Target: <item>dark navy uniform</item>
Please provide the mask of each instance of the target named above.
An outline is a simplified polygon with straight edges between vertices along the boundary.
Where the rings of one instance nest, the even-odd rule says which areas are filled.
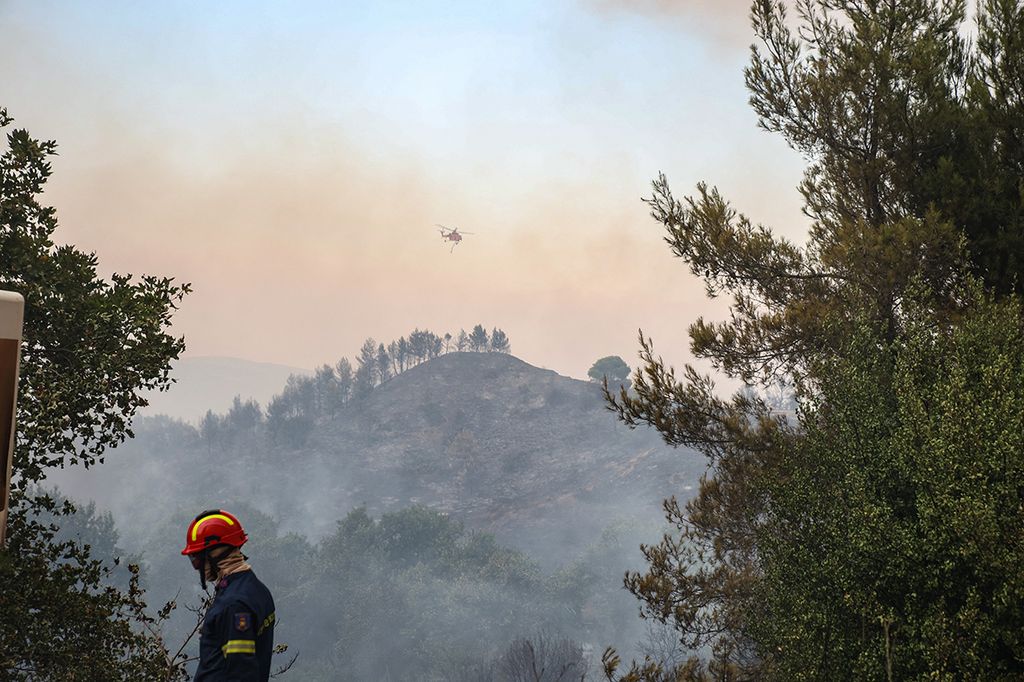
[[[252,572],[248,570],[229,575],[218,583],[214,600],[206,614],[200,635],[200,658],[194,682],[265,682],[269,679],[274,636],[275,608],[271,593]]]

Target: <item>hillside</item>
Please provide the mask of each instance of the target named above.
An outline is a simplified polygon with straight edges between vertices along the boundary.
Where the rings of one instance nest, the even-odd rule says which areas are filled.
[[[363,404],[353,407],[337,419],[317,425],[307,446],[348,480],[352,501],[382,511],[417,503],[439,508],[467,521],[470,525],[506,535],[570,536],[618,514],[632,518],[642,506],[657,514],[659,501],[669,494],[682,494],[703,472],[703,460],[666,447],[652,430],[628,430],[606,409],[599,385],[563,377],[552,371],[539,369],[511,356],[497,353],[452,353],[418,366],[379,386]]]
[[[652,430],[628,430],[606,409],[598,385],[567,378],[501,353],[450,353],[421,364],[376,387],[364,401],[351,401],[334,416],[315,421],[300,444],[276,442],[263,424],[211,438],[184,424],[164,418],[139,420],[136,438],[111,454],[108,465],[89,472],[58,473],[54,478],[70,495],[96,499],[118,517],[138,519],[140,505],[159,517],[193,507],[242,504],[260,509],[280,520],[283,528],[316,537],[332,530],[336,521],[357,505],[375,514],[419,504],[447,512],[471,528],[493,532],[505,541],[541,555],[552,550],[575,552],[586,546],[609,524],[625,521],[655,522],[660,516],[660,500],[672,494],[685,495],[704,471],[703,458],[666,447]],[[154,507],[151,498],[156,490],[175,499],[173,510]]]

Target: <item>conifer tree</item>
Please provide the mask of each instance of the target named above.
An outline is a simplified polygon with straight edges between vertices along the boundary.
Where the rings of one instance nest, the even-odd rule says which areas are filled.
[[[476,324],[469,336],[469,349],[475,352],[482,352],[487,350],[489,345],[489,339],[488,334],[483,326],[479,324]]]
[[[853,506],[841,506],[846,522],[869,521],[877,513],[925,514],[919,504],[943,486],[945,495],[957,469],[922,472],[927,460],[888,440],[898,433],[949,429],[957,421],[936,402],[906,408],[905,422],[886,423],[884,407],[899,406],[908,384],[930,391],[956,378],[996,372],[1003,383],[992,390],[1016,396],[1012,375],[995,368],[1018,361],[1011,355],[991,356],[997,334],[978,331],[976,352],[993,360],[969,370],[942,364],[938,345],[916,355],[904,351],[910,345],[956,337],[978,309],[994,304],[972,284],[971,271],[999,296],[1020,288],[1019,245],[1023,199],[1014,149],[1024,133],[1020,94],[1024,91],[1024,43],[1019,38],[1024,6],[1015,0],[987,0],[980,5],[978,45],[973,51],[959,31],[966,8],[957,0],[913,0],[902,2],[803,0],[795,3],[799,32],[792,30],[785,3],[755,0],[750,14],[758,40],[745,79],[762,128],[779,133],[809,161],[800,190],[811,224],[808,245],[796,246],[734,211],[718,191],[700,183],[695,194],[678,201],[661,175],[648,202],[672,249],[705,283],[710,296],[731,296],[730,318],[721,323],[698,319],[690,328],[693,352],[729,376],[763,387],[783,378],[800,387],[802,430],[794,430],[751,391],[722,399],[710,379],[688,366],[680,377],[655,355],[652,341],[641,336],[642,365],[634,376],[634,393],[608,397],[627,425],[652,424],[670,444],[695,448],[709,458],[714,470],[691,502],[667,501],[664,508],[679,532],[646,549],[647,571],[629,575],[626,586],[642,600],[644,615],[674,624],[685,648],[711,651],[711,658],[667,672],[651,661],[635,665],[623,680],[702,679],[1007,678],[1019,673],[1022,614],[972,600],[972,588],[1016,595],[1016,583],[1002,556],[986,562],[990,583],[965,581],[959,601],[941,600],[927,613],[914,607],[914,586],[955,562],[960,546],[954,538],[908,533],[898,550],[867,534],[870,523],[836,532],[820,554],[813,543],[790,544],[794,530],[819,528],[812,497],[824,490],[847,496],[846,479],[832,471],[796,469],[821,460],[794,456],[812,445],[810,426],[854,450],[849,457],[876,456],[878,480]],[[992,407],[1006,417],[984,424],[1014,471],[1024,457],[1013,435],[1020,417],[1010,400]],[[871,598],[848,578],[859,570],[884,570],[892,579]],[[1020,524],[1019,502],[1008,498],[985,508],[1009,528]],[[970,650],[947,654],[977,634],[958,629],[973,622],[1004,644],[972,643]],[[1019,332],[1020,316],[1006,311],[985,316],[991,329]],[[972,435],[962,432],[941,446],[966,458]],[[844,432],[838,414],[856,415],[860,432]],[[847,371],[872,378],[872,383],[835,383]],[[876,370],[904,357],[905,385],[899,373]],[[867,356],[852,355],[854,339],[866,339]],[[610,651],[605,670],[613,676],[619,663]],[[866,401],[857,391],[869,386],[879,394]],[[795,514],[778,523],[773,515],[785,509]],[[818,579],[805,582],[797,564]],[[857,555],[871,568],[850,564]]]
[[[342,358],[335,364],[335,371],[337,391],[335,401],[335,410],[339,409],[343,405],[348,401],[353,387],[354,375],[352,364],[347,358]]]
[[[505,332],[495,327],[492,331],[490,339],[490,349],[495,352],[508,353],[511,351],[509,340]]]
[[[383,343],[380,343],[377,349],[377,363],[378,383],[383,383],[392,377],[391,367],[391,359]]]
[[[377,344],[372,338],[368,338],[361,347],[360,354],[357,359],[358,365],[354,376],[352,396],[357,402],[366,398],[377,384]]]

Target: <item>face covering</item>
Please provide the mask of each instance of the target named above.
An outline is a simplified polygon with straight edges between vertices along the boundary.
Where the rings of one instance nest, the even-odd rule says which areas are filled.
[[[199,572],[202,589],[205,590],[207,582],[215,583],[231,574],[251,569],[250,565],[246,562],[246,558],[237,547],[213,547],[193,557],[192,565]]]
[[[217,560],[217,565],[218,575],[215,577],[219,580],[235,573],[251,570],[251,566],[246,562],[246,558],[241,552],[240,548],[231,548],[229,551]]]

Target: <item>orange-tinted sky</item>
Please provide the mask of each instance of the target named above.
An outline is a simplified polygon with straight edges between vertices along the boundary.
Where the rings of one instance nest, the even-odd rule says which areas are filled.
[[[699,315],[722,318],[725,303],[706,300],[702,284],[669,251],[642,201],[658,171],[665,171],[680,196],[702,179],[719,186],[741,211],[799,241],[804,231],[796,190],[802,162],[780,140],[757,129],[742,83],[749,39],[745,2],[592,1],[482,3],[60,2],[0,0],[0,102],[20,125],[61,145],[46,199],[59,209],[58,239],[98,253],[103,271],[171,275],[194,284],[174,327],[187,338],[188,356],[222,355],[306,367],[355,355],[366,336],[387,342],[417,327],[453,333],[478,323],[506,330],[517,357],[580,378],[596,358],[615,353],[635,365],[638,327],[654,337],[659,352],[678,365],[688,360],[686,328]],[[452,254],[440,239],[435,222],[474,232]]]

